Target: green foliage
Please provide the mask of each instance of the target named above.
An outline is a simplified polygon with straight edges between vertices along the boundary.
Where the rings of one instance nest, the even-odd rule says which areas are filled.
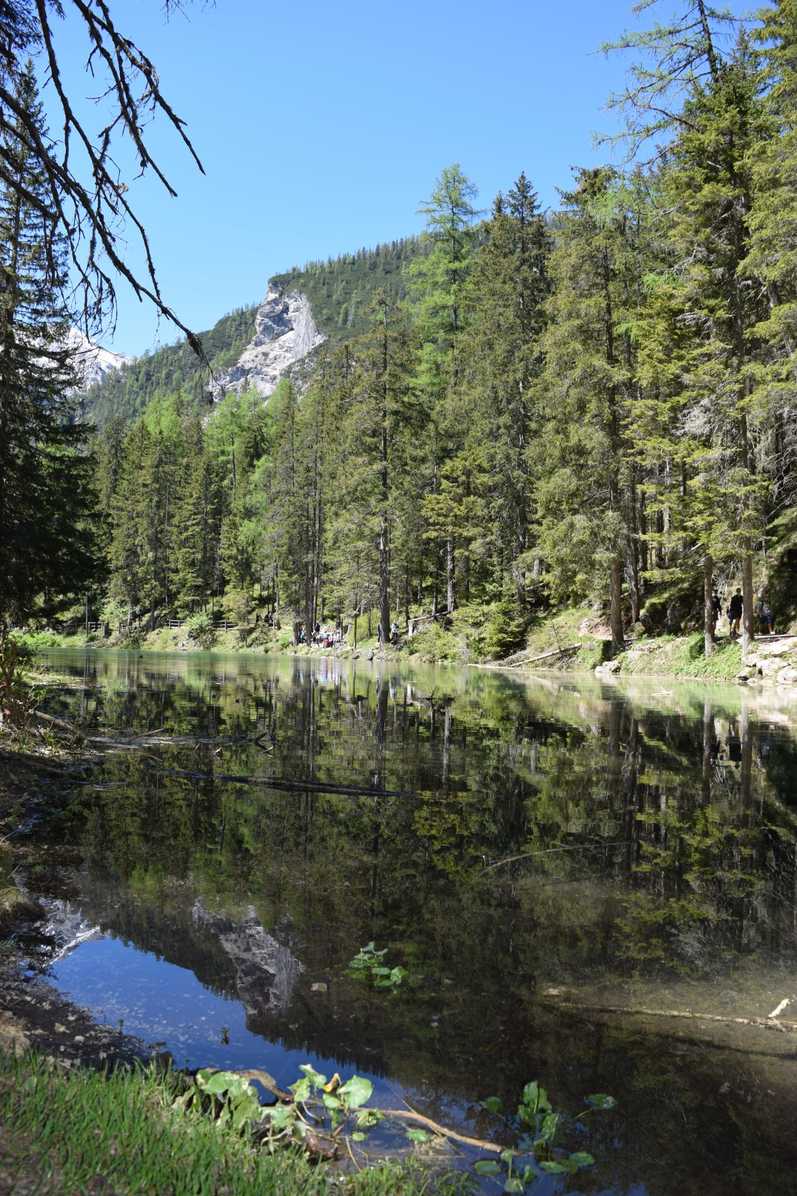
[[[80,1068],[68,1072],[31,1054],[22,1058],[6,1057],[0,1093],[0,1111],[4,1127],[4,1171],[17,1186],[44,1191],[85,1191],[104,1183],[121,1192],[171,1191],[176,1196],[213,1196],[223,1189],[241,1196],[322,1196],[329,1191],[329,1176],[294,1149],[265,1150],[254,1147],[243,1121],[262,1126],[269,1109],[255,1113],[256,1093],[246,1081],[232,1073],[204,1071],[203,1084],[189,1090],[190,1100],[186,1101],[185,1078],[175,1072],[117,1068],[110,1074]],[[441,1176],[439,1181],[394,1162],[368,1166],[355,1175],[336,1177],[336,1189],[343,1196],[417,1196],[434,1191],[451,1196],[466,1189],[463,1182]],[[219,1120],[206,1115],[211,1101]],[[247,1117],[238,1125],[241,1109],[247,1108]]]
[[[407,291],[406,267],[426,252],[426,245],[417,237],[409,237],[322,262],[311,262],[301,268],[296,267],[274,277],[270,282],[284,292],[299,291],[309,298],[316,324],[333,343],[360,335],[367,330],[374,297],[380,290],[392,304],[403,300]]]
[[[33,65],[29,61],[9,102],[16,115],[3,122],[0,149],[4,165],[0,195],[0,271],[3,279],[0,308],[0,622],[25,622],[33,614],[47,617],[67,607],[96,583],[100,574],[91,466],[86,450],[86,428],[80,423],[73,391],[76,379],[75,349],[68,342],[69,316],[64,297],[69,289],[66,243],[58,233],[49,182],[31,144],[31,127],[42,144],[49,143]]]
[[[207,370],[185,340],[140,357],[109,373],[82,396],[82,403],[86,418],[102,430],[114,420],[120,418],[128,422],[141,415],[152,400],[160,396],[181,394],[189,405],[197,412],[204,406],[208,393]],[[221,370],[235,362],[254,334],[256,305],[248,305],[224,316],[207,332],[198,335],[212,369]]]
[[[383,961],[388,949],[377,950],[372,940],[356,954],[350,962],[347,969],[349,973],[359,979],[365,979],[375,988],[394,990],[401,986],[403,980],[407,973],[405,968],[399,966],[387,967]]]
[[[581,168],[553,217],[545,218],[526,174],[496,198],[487,220],[476,208],[476,190],[458,163],[444,168],[421,207],[427,223],[423,236],[279,274],[274,285],[306,294],[328,343],[308,362],[300,383],[283,379],[272,398],[230,395],[202,420],[200,375],[178,345],[135,364],[104,385],[117,395],[119,415],[97,446],[97,482],[110,527],[102,533],[111,574],[109,593],[137,623],[193,614],[210,603],[277,631],[332,623],[361,645],[363,617],[374,610],[384,635],[414,615],[444,614],[448,630],[432,625],[407,644],[430,659],[501,658],[522,645],[528,625],[550,604],[590,603],[602,611],[616,658],[640,616],[682,608],[679,622],[696,627],[702,587],[741,568],[747,593],[771,583],[781,608],[790,603],[787,581],[795,544],[795,422],[791,416],[797,287],[797,223],[792,196],[797,122],[793,12],[785,0],[762,13],[753,51],[746,37],[726,45],[724,14],[709,10],[697,21],[691,2],[669,23],[623,40],[623,47],[651,59],[634,65],[624,97],[632,146],[662,135],[667,151],[645,169]],[[205,345],[217,364],[230,359],[251,331],[251,311],[222,320]],[[709,676],[728,676],[730,654],[712,664],[710,628],[703,662],[688,667]],[[593,668],[605,649],[590,642],[573,663]]]
[[[210,649],[215,642],[216,632],[211,615],[206,611],[200,611],[189,617],[184,624],[188,637],[204,649]]]
[[[523,1193],[540,1178],[541,1174],[574,1174],[595,1164],[594,1156],[584,1151],[569,1151],[556,1145],[557,1135],[566,1120],[565,1115],[554,1110],[547,1093],[536,1081],[531,1081],[524,1086],[515,1117],[504,1116],[503,1102],[497,1097],[489,1097],[480,1103],[486,1111],[495,1116],[500,1116],[515,1135],[515,1145],[500,1152],[500,1161],[494,1159],[477,1161],[473,1167],[478,1174],[503,1179],[503,1192]],[[575,1124],[595,1110],[608,1111],[615,1107],[615,1099],[604,1094],[595,1094],[585,1098],[588,1109],[570,1120]],[[522,1162],[525,1156],[531,1162]]]

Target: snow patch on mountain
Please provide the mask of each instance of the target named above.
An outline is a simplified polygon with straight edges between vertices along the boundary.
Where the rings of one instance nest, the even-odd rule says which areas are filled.
[[[74,351],[76,372],[79,378],[78,389],[82,391],[104,380],[107,375],[133,360],[133,358],[113,352],[94,343],[77,328],[71,326],[65,338],[67,348]]]
[[[292,366],[303,359],[326,339],[316,326],[309,301],[305,295],[299,292],[282,293],[270,284],[266,297],[256,313],[254,337],[234,365],[216,375],[211,384],[213,401],[220,401],[226,393],[253,390],[264,398],[272,394],[280,380]]]

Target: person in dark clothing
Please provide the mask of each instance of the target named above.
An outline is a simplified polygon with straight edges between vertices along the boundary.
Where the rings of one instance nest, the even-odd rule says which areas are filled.
[[[739,627],[743,612],[743,597],[740,589],[737,589],[734,595],[732,596],[728,610],[728,616],[730,624],[730,636],[737,639],[739,632]]]
[[[757,609],[757,613],[759,628],[759,633],[763,635],[769,635],[773,634],[773,616],[764,594],[760,594]]]
[[[721,605],[720,598],[715,590],[712,595],[711,606],[712,617],[710,630],[712,639],[715,638],[717,626],[721,613]]]

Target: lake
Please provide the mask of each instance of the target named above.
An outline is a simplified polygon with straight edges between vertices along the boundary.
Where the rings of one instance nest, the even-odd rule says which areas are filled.
[[[32,967],[102,1020],[169,1050],[179,1066],[261,1067],[287,1086],[305,1061],[326,1072],[370,1076],[377,1103],[410,1106],[465,1133],[500,1138],[501,1124],[478,1104],[493,1094],[513,1108],[526,1081],[539,1079],[557,1108],[576,1115],[592,1092],[615,1096],[617,1109],[569,1124],[569,1138],[598,1161],[575,1179],[541,1178],[533,1194],[579,1192],[618,1196],[794,1192],[797,1163],[797,1034],[717,1018],[764,1019],[786,998],[785,1019],[797,1017],[797,709],[738,690],[655,679],[628,691],[584,676],[524,677],[478,669],[412,668],[363,660],[50,651],[40,661],[54,676],[43,708],[95,728],[89,734],[120,742],[27,834],[41,848],[21,878],[46,911],[29,946]],[[374,988],[347,970],[360,949],[371,942],[407,974],[395,990]],[[149,732],[134,748],[122,738]]]

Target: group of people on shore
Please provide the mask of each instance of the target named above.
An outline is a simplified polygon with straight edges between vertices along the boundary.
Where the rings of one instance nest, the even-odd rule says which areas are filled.
[[[313,627],[308,638],[306,625],[302,622],[296,622],[293,627],[294,635],[294,645],[312,644],[316,646],[328,648],[336,647],[342,643],[344,634],[342,626],[324,627],[318,622]]]
[[[737,588],[735,592],[731,597],[726,612],[730,638],[735,639],[739,637],[741,622],[744,611],[744,601],[741,589]],[[765,635],[774,634],[774,620],[772,611],[764,593],[762,592],[755,607],[758,634]],[[713,616],[711,632],[713,638],[716,634],[716,630],[722,614],[722,602],[716,590],[712,594],[712,612]]]

